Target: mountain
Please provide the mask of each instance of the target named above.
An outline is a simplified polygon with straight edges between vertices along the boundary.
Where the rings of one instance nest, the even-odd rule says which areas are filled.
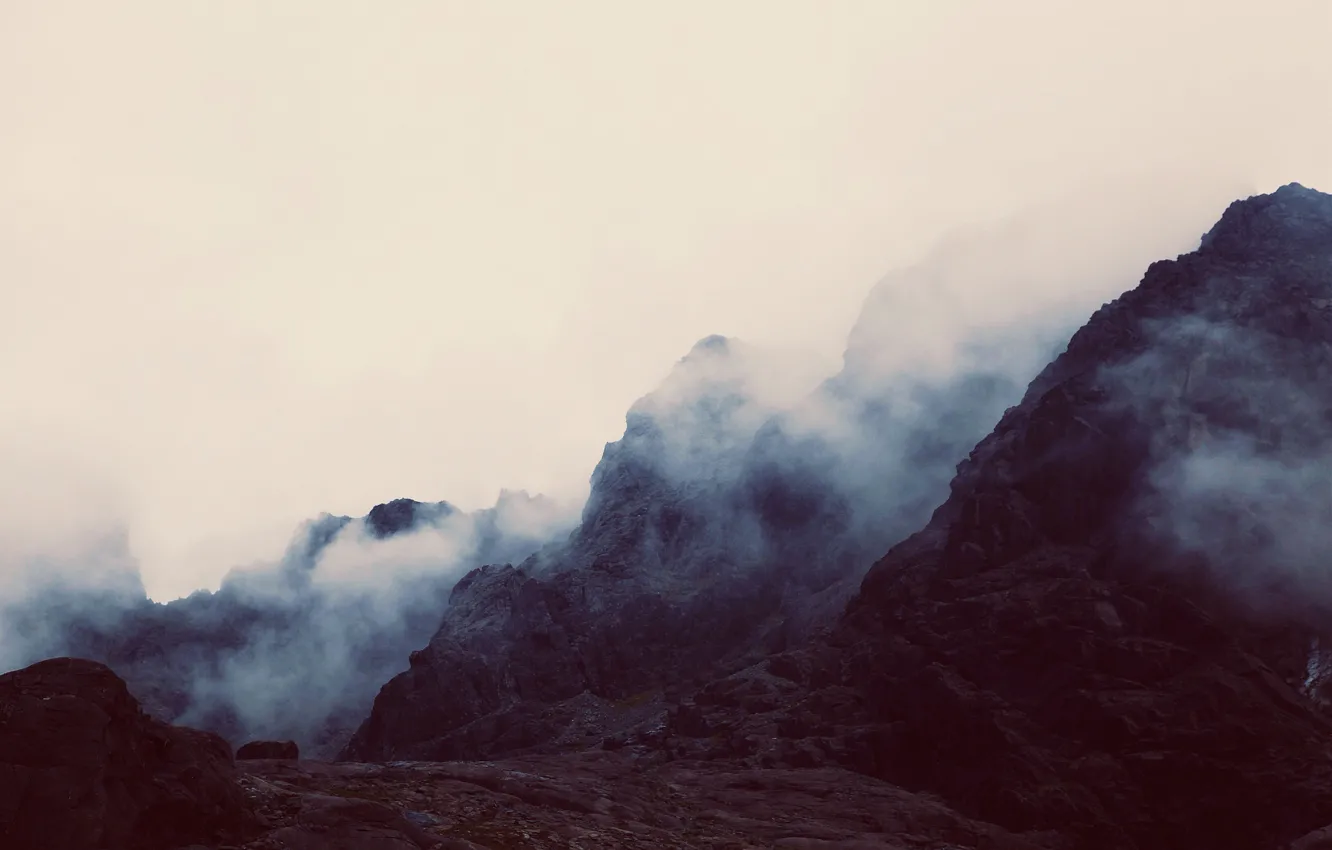
[[[978,340],[961,374],[916,379],[871,360],[872,341],[854,337],[843,370],[806,396],[783,405],[764,391],[771,376],[761,355],[739,341],[713,336],[696,343],[657,390],[632,405],[623,437],[604,449],[580,523],[563,546],[552,547],[521,563],[485,566],[466,575],[453,589],[439,629],[425,648],[411,655],[410,669],[387,683],[342,756],[354,760],[486,758],[522,751],[597,745],[653,719],[681,692],[797,645],[833,622],[874,557],[926,519],[944,494],[955,463],[1021,393],[1010,372],[1035,349],[1049,347],[1038,335],[1004,340],[1023,357],[989,358]]]
[[[772,766],[844,765],[914,792],[931,794],[966,816],[990,822],[1051,848],[1274,848],[1332,822],[1332,728],[1324,692],[1332,612],[1325,543],[1332,420],[1332,197],[1293,184],[1231,205],[1194,252],[1152,265],[1136,288],[1098,310],[958,467],[947,497],[924,526],[875,562],[830,634],[704,686],[683,701],[655,746],[672,757],[723,757]]]
[[[1102,305],[1025,387],[1014,378],[1058,332],[999,334],[977,326],[956,349],[903,358],[901,339],[882,337],[901,315],[901,278],[868,299],[840,373],[797,400],[774,393],[772,369],[739,341],[709,336],[688,353],[659,389],[629,411],[623,438],[607,445],[579,523],[566,535],[534,535],[523,546],[463,549],[477,566],[453,584],[408,545],[417,533],[465,522],[471,540],[487,539],[481,522],[439,502],[379,505],[361,520],[324,516],[311,524],[280,566],[232,575],[219,594],[193,596],[132,637],[108,615],[80,620],[69,632],[90,652],[114,652],[129,672],[155,671],[135,691],[171,694],[171,677],[198,682],[196,667],[231,658],[230,673],[262,672],[231,693],[302,696],[284,712],[366,701],[370,676],[401,662],[370,663],[366,678],[336,666],[306,669],[266,691],[274,673],[255,658],[295,664],[357,622],[372,627],[346,645],[377,659],[376,652],[409,635],[382,624],[396,606],[375,606],[383,586],[420,603],[419,640],[405,670],[388,679],[336,763],[255,764],[236,781],[269,832],[247,846],[308,846],[333,817],[349,836],[378,831],[385,846],[543,846],[993,847],[1049,850],[1314,850],[1332,843],[1332,197],[1295,184],[1234,202],[1188,254],[1151,264],[1135,288]],[[0,715],[60,721],[47,699],[90,691],[78,680],[49,681],[39,668],[0,681]],[[28,752],[5,765],[46,770],[75,784],[53,752]],[[142,762],[144,744],[117,748],[108,775]],[[97,699],[120,693],[98,670]],[[175,777],[173,763],[152,760],[150,773]],[[188,757],[229,770],[217,754]],[[121,622],[150,623],[136,608]]]
[[[855,537],[848,537],[846,479],[829,475],[846,443],[793,447],[780,416],[763,422],[741,449],[709,459],[713,477],[679,482],[660,472],[660,429],[631,415],[624,438],[605,451],[575,543],[554,560],[476,570],[459,583],[439,633],[383,691],[343,756],[361,760],[467,758],[625,746],[643,760],[722,759],[759,768],[843,766],[937,798],[967,817],[994,824],[1042,846],[1079,848],[1276,847],[1332,822],[1332,730],[1324,695],[1332,636],[1332,584],[1323,553],[1332,502],[1332,197],[1293,184],[1232,204],[1192,252],[1150,266],[1138,286],[1098,310],[962,459],[936,509],[857,580]],[[688,415],[729,431],[727,395],[709,389]],[[737,513],[766,473],[755,457],[777,457],[778,485]],[[857,444],[866,467],[884,464],[871,445]],[[924,435],[892,439],[895,455]],[[889,528],[911,518],[906,513],[884,515]],[[925,418],[949,422],[946,403]],[[792,551],[805,568],[782,569]]]
[[[304,524],[279,562],[229,572],[217,592],[202,592],[164,604],[149,602],[139,584],[115,592],[55,586],[9,605],[4,617],[13,635],[30,637],[19,662],[64,654],[100,661],[117,671],[153,717],[214,730],[236,745],[253,738],[291,738],[312,755],[337,753],[368,709],[378,687],[405,666],[405,658],[436,630],[452,584],[470,565],[525,558],[565,529],[562,509],[545,499],[506,491],[494,507],[466,514],[446,502],[424,503],[405,498],[375,506],[363,518],[325,515]]]

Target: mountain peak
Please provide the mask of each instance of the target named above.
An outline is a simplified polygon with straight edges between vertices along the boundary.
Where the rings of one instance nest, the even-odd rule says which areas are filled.
[[[751,394],[747,385],[752,377],[753,366],[744,346],[737,341],[720,335],[710,335],[698,341],[676,364],[658,387],[634,403],[628,414],[629,432],[651,431],[681,417],[694,418],[699,408],[719,407],[728,410],[739,405],[741,399]]]
[[[1293,182],[1280,187],[1271,193],[1251,196],[1231,203],[1216,224],[1202,237],[1200,249],[1230,259],[1263,259],[1274,252],[1325,247],[1332,242],[1332,196]]]
[[[722,335],[714,334],[705,337],[696,342],[684,359],[701,355],[729,355],[732,351],[732,339]]]
[[[447,502],[424,503],[408,498],[399,498],[386,503],[375,505],[368,513],[366,519],[366,527],[376,538],[385,538],[414,527],[419,520],[428,522],[446,517],[456,512],[455,508]]]

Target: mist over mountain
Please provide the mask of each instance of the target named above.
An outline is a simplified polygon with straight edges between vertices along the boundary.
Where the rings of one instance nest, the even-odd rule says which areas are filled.
[[[606,450],[583,523],[558,560],[473,571],[455,589],[441,630],[382,691],[343,756],[352,759],[493,758],[522,753],[624,750],[641,765],[716,760],[770,770],[845,767],[943,801],[960,814],[1011,832],[1018,846],[1150,850],[1187,847],[1316,848],[1332,833],[1331,597],[1327,563],[1327,459],[1332,437],[1332,196],[1291,184],[1231,204],[1189,253],[1151,263],[1138,285],[1102,306],[1020,393],[999,369],[969,371],[932,387],[907,380],[846,405],[864,417],[817,417],[856,376],[852,365],[791,409],[763,421],[741,452],[725,452],[751,431],[725,381],[705,380],[693,397],[705,444],[666,445],[652,415],[630,414],[624,438]],[[964,453],[932,512],[916,513],[935,483],[903,398],[928,421],[963,425],[927,435],[944,457],[977,416],[996,411],[996,426]],[[886,509],[882,533],[914,519],[922,524],[864,573],[855,556],[876,543],[856,535],[856,509]],[[884,469],[912,469],[915,487],[893,488],[901,477],[883,476],[876,501],[856,502],[857,484]],[[678,457],[705,457],[708,475],[671,476]],[[725,358],[731,347],[710,339],[689,355]],[[864,480],[841,474],[856,449],[869,471]]]
[[[474,570],[453,588],[442,626],[423,651],[412,653],[410,670],[386,684],[371,715],[344,752],[356,760],[481,758],[528,747],[594,745],[617,728],[624,704],[658,705],[663,688],[706,680],[808,640],[817,629],[831,624],[875,555],[923,520],[944,491],[955,461],[1020,394],[1018,380],[1004,368],[1023,357],[1016,349],[1049,345],[1038,337],[1008,340],[1007,360],[936,384],[868,380],[852,367],[785,407],[764,393],[762,366],[744,344],[714,336],[701,340],[661,386],[630,408],[623,438],[605,448],[581,522],[565,544],[549,547],[520,565],[493,565]]]
[[[14,548],[23,537],[7,533],[8,580],[4,585],[4,665],[12,668],[49,655],[74,654],[108,662],[155,715],[219,731],[235,743],[251,737],[292,737],[313,755],[336,749],[365,714],[375,693],[438,630],[456,577],[479,565],[522,564],[522,576],[545,575],[572,588],[594,575],[638,600],[623,613],[636,630],[656,618],[669,631],[703,605],[719,633],[728,634],[725,665],[798,642],[832,620],[873,558],[922,523],[945,494],[955,463],[1021,395],[1021,387],[1101,296],[1168,245],[1186,248],[1207,192],[1175,187],[1161,194],[1157,215],[1143,219],[1136,192],[1074,196],[991,227],[953,235],[932,255],[885,278],[872,290],[850,335],[841,372],[824,377],[799,358],[719,336],[700,341],[657,388],[629,410],[623,439],[607,446],[581,513],[521,494],[504,494],[494,509],[466,515],[445,502],[387,501],[359,519],[326,515],[308,522],[277,562],[233,569],[220,588],[163,605],[147,603],[127,541],[107,507],[91,514],[110,531],[83,517],[63,532]],[[640,671],[600,693],[605,700],[657,687],[663,677],[629,652],[606,665]],[[704,640],[676,666],[711,669],[720,650]],[[585,644],[633,647],[641,634],[587,636]],[[15,529],[50,526],[48,511]],[[14,504],[11,518],[32,514],[31,500]],[[576,676],[561,685],[580,694],[587,682]],[[480,592],[487,583],[471,581],[454,595]],[[676,656],[675,637],[668,637],[660,651]]]
[[[992,823],[1039,847],[1156,850],[1181,847],[1320,847],[1332,830],[1332,725],[1326,693],[1332,631],[1323,527],[1332,401],[1332,196],[1292,184],[1232,204],[1190,253],[1152,263],[1138,285],[1097,310],[965,458],[929,521],[875,562],[832,627],[809,641],[681,693],[658,721],[633,728],[623,742],[665,759],[718,759],[778,769],[838,764],[943,801],[962,815]]]
[[[836,375],[820,375],[795,359],[720,335],[700,339],[658,386],[628,409],[622,438],[606,445],[581,512],[515,492],[479,513],[403,498],[377,505],[361,518],[323,514],[307,523],[276,562],[232,570],[218,589],[159,606],[145,599],[124,534],[81,534],[56,553],[21,548],[3,615],[12,665],[59,653],[105,660],[153,715],[243,738],[296,738],[307,755],[371,762],[615,754],[646,770],[681,759],[723,762],[756,771],[839,767],[947,805],[953,816],[1029,847],[1140,850],[1184,846],[1269,847],[1332,821],[1332,753],[1325,745],[1332,650],[1332,601],[1323,562],[1332,339],[1332,198],[1294,184],[1232,204],[1212,228],[1109,204],[1080,219],[1057,205],[942,244],[938,253],[887,277],[868,295]],[[79,565],[98,567],[92,584],[72,582]]]
[[[231,571],[216,592],[202,591],[165,604],[148,601],[123,547],[101,549],[100,558],[119,552],[125,581],[112,589],[74,585],[62,571],[29,586],[24,594],[7,599],[0,620],[5,626],[5,666],[18,667],[41,658],[68,655],[104,661],[120,674],[152,715],[218,732],[237,744],[254,737],[292,738],[313,754],[336,751],[363,716],[380,684],[404,666],[407,654],[427,640],[436,627],[450,587],[460,574],[476,564],[524,558],[568,528],[571,518],[566,507],[520,492],[505,492],[492,508],[465,514],[446,502],[424,503],[404,498],[376,506],[363,518],[323,515],[300,527],[280,560]]]
[[[1130,234],[1150,232],[1136,208],[1106,199],[1104,207],[1078,221],[1059,205],[1032,211],[991,231],[954,237],[922,263],[889,276],[873,289],[850,336],[842,370],[800,394],[777,363],[739,341],[710,336],[693,347],[658,389],[630,408],[623,437],[604,449],[580,523],[567,542],[516,566],[495,565],[471,573],[455,587],[440,630],[385,689],[343,756],[359,760],[488,757],[535,747],[594,745],[662,709],[671,694],[803,643],[835,622],[864,572],[883,551],[924,523],[946,495],[958,462],[1022,396],[1023,385],[1058,351],[1094,298],[1117,291],[1172,229],[1164,226],[1134,246]],[[1006,284],[1032,297],[1025,307],[1002,291]],[[1171,238],[1179,250],[1197,242],[1195,231]]]

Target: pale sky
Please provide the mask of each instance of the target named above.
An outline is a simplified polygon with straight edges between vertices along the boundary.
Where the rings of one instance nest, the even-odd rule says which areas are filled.
[[[1001,218],[1047,198],[1129,173],[1196,170],[1264,192],[1290,180],[1332,188],[1332,4],[1326,0],[1135,0],[1131,2],[888,0],[351,2],[347,0],[0,0],[0,504],[13,527],[59,535],[94,516],[126,522],[150,592],[162,599],[215,583],[234,560],[272,554],[299,519],[324,511],[356,514],[399,495],[483,507],[505,486],[578,498],[604,443],[620,435],[624,412],[700,338],[712,332],[805,349],[833,369],[862,298],[881,275],[921,257],[953,226]]]

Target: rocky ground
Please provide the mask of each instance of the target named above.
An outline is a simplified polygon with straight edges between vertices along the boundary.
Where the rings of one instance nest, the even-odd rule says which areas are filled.
[[[681,761],[649,766],[624,753],[591,752],[490,762],[399,762],[386,765],[280,761],[241,762],[241,784],[262,815],[265,834],[244,846],[250,850],[284,850],[288,848],[390,848],[439,847],[445,850],[532,848],[630,849],[713,848],[732,850],[784,847],[788,850],[899,848],[1032,848],[1052,846],[1037,836],[1014,836],[992,826],[965,819],[935,799],[840,769],[756,769],[716,762]]]
[[[10,850],[509,850],[513,848],[789,848],[1062,848],[1053,835],[1017,836],[961,816],[937,799],[836,767],[794,769],[756,766],[737,760],[673,760],[662,750],[628,742],[624,747],[476,762],[332,763],[294,759],[234,759],[228,745],[217,735],[168,725],[148,716],[113,671],[95,662],[64,657],[0,676],[0,847]]]

